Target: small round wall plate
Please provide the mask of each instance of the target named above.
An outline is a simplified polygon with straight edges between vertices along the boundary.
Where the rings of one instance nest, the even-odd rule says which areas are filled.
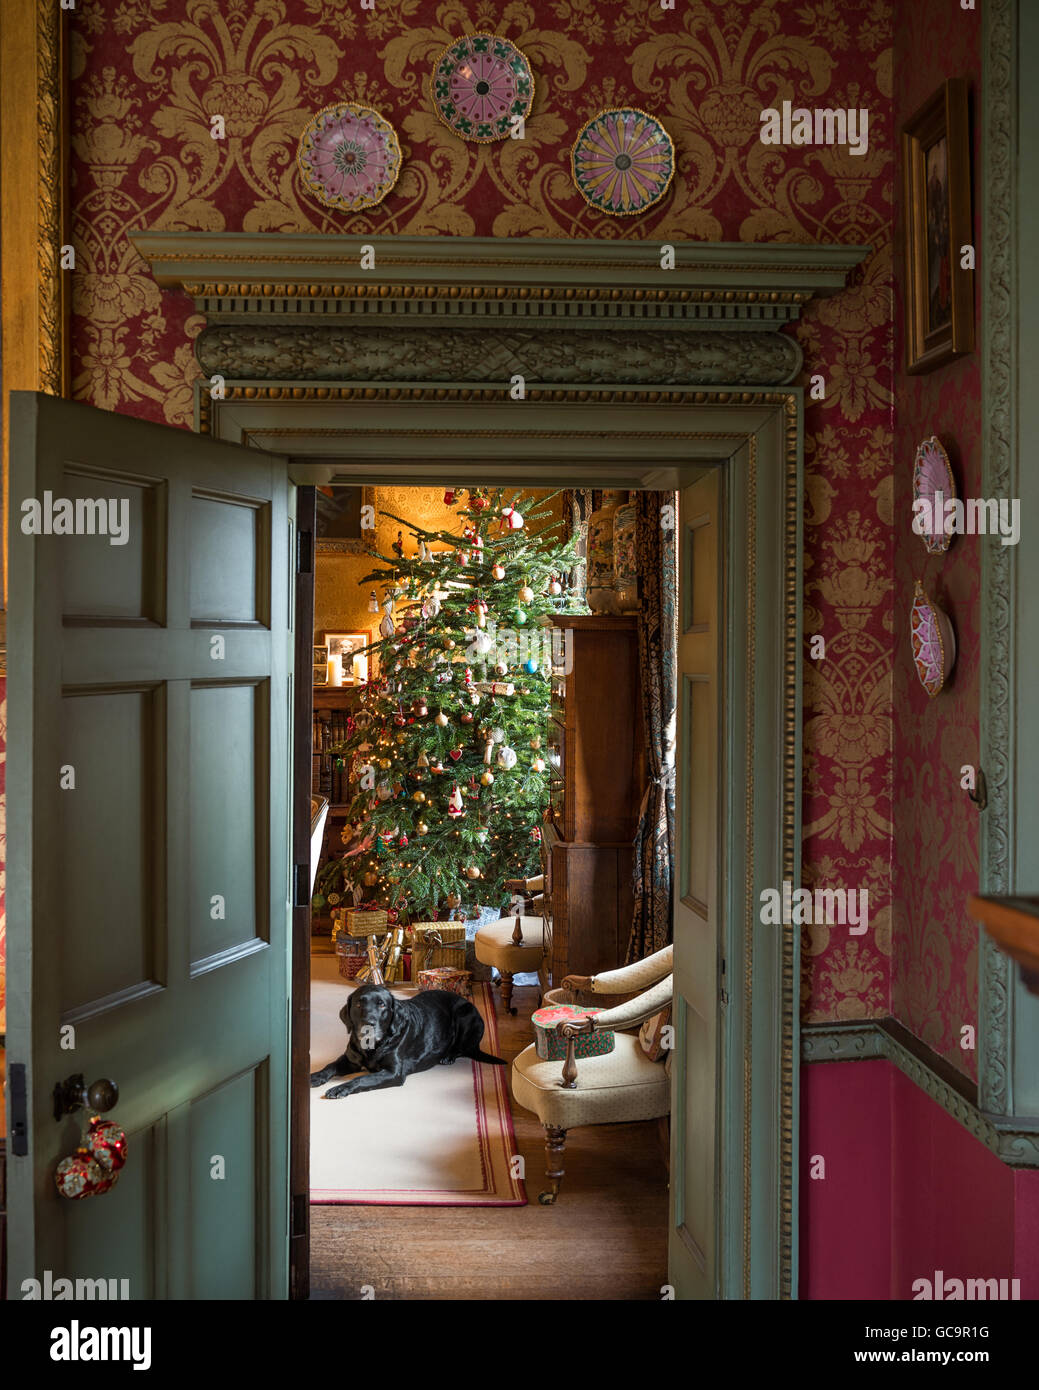
[[[918,446],[915,457],[913,476],[913,502],[925,500],[930,508],[931,525],[921,532],[928,553],[934,554],[947,552],[953,535],[944,531],[944,502],[956,496],[956,487],[947,453],[937,436],[931,436]]]
[[[601,111],[582,128],[572,149],[571,159],[574,182],[586,201],[597,210],[613,215],[634,215],[644,212],[662,198],[670,185],[675,171],[675,154],[672,140],[663,126],[656,118],[636,108],[620,108]]]
[[[439,55],[430,79],[430,97],[439,119],[451,130],[465,140],[476,142],[494,142],[509,137],[516,118],[525,119],[530,112],[534,93],[534,80],[528,58],[509,40],[487,33],[477,33],[460,38]]]
[[[396,183],[402,164],[400,144],[394,128],[375,109],[344,101],[322,109],[309,122],[301,136],[297,161],[305,187],[325,205],[345,211],[356,211],[377,205],[386,197]]]
[[[917,579],[911,613],[911,634],[913,657],[921,684],[932,699],[941,691],[954,666],[956,654],[955,638],[950,620],[925,593],[919,580]]]

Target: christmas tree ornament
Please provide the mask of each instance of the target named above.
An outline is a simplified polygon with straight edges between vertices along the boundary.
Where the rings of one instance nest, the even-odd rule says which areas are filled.
[[[490,733],[490,737],[494,743],[503,743],[505,739],[505,731],[499,727],[493,727]]]
[[[459,717],[462,724],[471,724],[474,720],[474,714],[470,711],[463,711]]]
[[[403,538],[402,533],[399,529],[397,539],[392,544],[392,549],[399,558],[403,558]]]
[[[429,830],[429,825],[424,821],[419,820],[416,825],[416,831],[421,836],[428,834]]]
[[[124,1130],[113,1121],[95,1115],[89,1122],[86,1149],[102,1170],[108,1174],[116,1173],[125,1165],[127,1153],[127,1138]]]
[[[470,510],[478,512],[482,511],[489,506],[489,499],[479,490],[470,490]]]
[[[534,599],[534,592],[526,581],[517,594],[521,604],[528,604]]]
[[[446,489],[443,498],[444,505],[449,506],[453,505],[455,500],[455,491],[452,489]]]
[[[425,718],[428,714],[428,708],[426,700],[422,697],[417,697],[412,703],[412,708],[416,716]]]
[[[539,756],[534,758],[532,762],[532,767],[534,771],[539,773],[544,771],[546,765],[544,759]]]
[[[457,549],[454,554],[454,562],[460,567],[464,566],[468,564],[469,558],[468,552],[460,549]]]
[[[481,774],[480,779],[479,779],[482,785],[489,786],[494,784],[494,774],[488,769]]]
[[[549,593],[553,596],[557,596],[561,594],[562,590],[562,586],[557,577],[553,575],[549,582],[548,589]]]
[[[475,865],[470,865],[466,867],[465,872],[467,878],[474,881],[481,877],[481,871],[479,867]]]
[[[449,717],[441,710],[435,717],[434,721],[436,725],[443,727],[447,726],[449,722]]]
[[[493,759],[494,749],[494,744],[490,739],[486,743],[484,751],[483,760],[486,765],[490,765]]]
[[[474,647],[476,654],[481,656],[489,654],[494,646],[494,641],[492,637],[484,631],[476,635],[474,642]]]
[[[522,626],[526,625],[528,618],[527,612],[518,607],[513,613],[513,620],[516,626]]]
[[[430,770],[434,774],[440,774],[444,772],[444,768],[442,763],[438,758],[433,764]]]
[[[510,530],[520,530],[524,525],[524,517],[513,507],[510,506],[501,508],[501,514]]]
[[[495,674],[499,676],[503,676],[507,674],[508,668],[504,662],[497,662],[494,668]]]
[[[463,753],[461,746],[453,749],[449,750],[449,757],[454,761],[458,761],[461,757]]]
[[[499,765],[507,770],[511,770],[516,765],[517,759],[516,751],[507,745],[503,745],[499,750],[497,760]]]
[[[478,842],[482,844],[487,842],[489,832],[486,827],[480,827],[476,833],[476,838]]]
[[[412,800],[420,804],[426,802],[426,793],[420,789],[412,793]]]
[[[379,613],[379,604],[376,591],[377,590],[371,589],[368,604],[368,611],[371,613]]]
[[[445,651],[454,650],[456,645],[454,640],[449,637],[445,637],[442,642],[442,645]]]
[[[447,895],[445,900],[448,908],[453,910],[459,907],[461,903],[461,897],[457,892],[453,891]]]
[[[385,801],[391,798],[392,794],[392,789],[388,782],[381,782],[377,788],[377,795],[379,800]]]
[[[461,790],[457,782],[453,787],[448,805],[448,815],[455,819],[465,814]]]
[[[536,674],[539,668],[538,663],[535,659],[531,657],[526,660],[523,664],[523,669],[530,675]]]
[[[481,697],[478,691],[472,690],[469,697],[471,704],[478,705]]]
[[[86,1148],[80,1147],[74,1155],[62,1159],[56,1166],[54,1178],[59,1195],[72,1200],[78,1200],[95,1195],[106,1190],[111,1184],[106,1182],[106,1177],[99,1164],[90,1154]]]
[[[390,758],[381,758],[378,764],[381,770],[387,770],[392,766]]]
[[[542,744],[542,740],[540,735],[536,735],[530,739],[530,747],[535,750],[541,749]]]
[[[417,767],[424,769],[429,767],[429,760],[425,749],[423,748],[419,750],[417,761]]]
[[[395,741],[398,743],[403,743],[407,740],[408,736],[406,728],[400,728],[395,735]],[[407,722],[402,720],[402,723]]]
[[[499,563],[496,563],[492,568],[492,577],[496,580],[500,580],[504,579],[506,572],[505,567]]]
[[[376,885],[378,881],[378,874],[373,871],[367,871],[362,877],[362,883],[367,887],[372,887]]]

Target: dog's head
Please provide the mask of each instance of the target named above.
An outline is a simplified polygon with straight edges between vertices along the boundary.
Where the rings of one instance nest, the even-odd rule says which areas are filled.
[[[391,992],[382,985],[367,984],[358,988],[351,996],[340,1012],[340,1019],[350,1031],[355,1045],[362,1051],[369,1052],[392,1035],[395,1030],[397,1002]]]

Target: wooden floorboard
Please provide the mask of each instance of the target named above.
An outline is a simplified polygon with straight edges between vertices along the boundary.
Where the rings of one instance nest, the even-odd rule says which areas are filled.
[[[519,1152],[525,1158],[528,1205],[523,1208],[311,1206],[311,1297],[315,1299],[362,1299],[367,1285],[376,1299],[415,1300],[658,1300],[666,1280],[667,1180],[657,1122],[586,1127],[569,1133],[565,1159],[566,1174],[557,1205],[541,1208],[536,1195],[544,1186],[544,1132],[535,1116],[513,1103],[512,1110]],[[537,1000],[535,987],[515,989],[516,1018],[503,1017],[495,989],[501,1054],[510,1062],[531,1041],[530,1014]]]

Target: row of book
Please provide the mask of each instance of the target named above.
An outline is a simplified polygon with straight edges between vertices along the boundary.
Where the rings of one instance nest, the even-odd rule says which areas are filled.
[[[342,804],[351,800],[346,761],[331,750],[347,739],[347,710],[317,710],[314,715],[312,737],[313,767],[312,786],[316,793],[326,796],[333,805]]]

